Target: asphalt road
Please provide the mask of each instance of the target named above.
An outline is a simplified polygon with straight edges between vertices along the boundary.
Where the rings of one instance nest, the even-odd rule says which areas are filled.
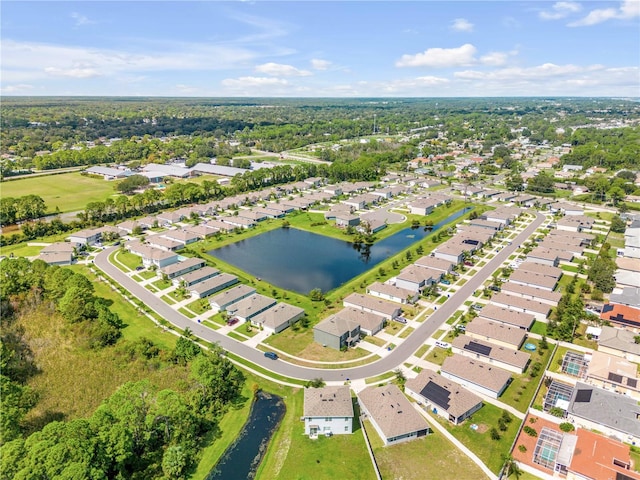
[[[326,381],[343,381],[347,379],[355,379],[373,377],[395,369],[414,353],[464,302],[501,265],[545,220],[544,215],[532,211],[537,217],[510,245],[506,246],[475,275],[422,323],[404,342],[382,359],[366,365],[343,369],[319,369],[300,366],[285,362],[281,359],[274,361],[266,358],[262,352],[199,324],[181,314],[133,280],[109,262],[108,257],[117,247],[108,248],[96,256],[95,265],[139,299],[143,303],[169,322],[181,329],[190,328],[193,334],[209,342],[218,343],[222,348],[278,374],[293,378],[308,380],[315,378],[322,378]]]

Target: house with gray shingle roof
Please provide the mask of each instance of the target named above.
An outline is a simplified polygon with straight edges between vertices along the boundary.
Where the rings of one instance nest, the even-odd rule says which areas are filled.
[[[279,333],[299,320],[305,313],[304,309],[296,306],[281,302],[262,312],[252,317],[250,321],[252,325],[262,328],[266,331],[275,334]]]
[[[446,378],[454,381],[469,389],[479,392],[493,398],[498,398],[508,386],[512,378],[510,372],[483,362],[466,357],[459,354],[455,354],[446,358],[441,368],[441,374]]]
[[[353,346],[360,338],[360,326],[358,322],[332,315],[317,324],[314,328],[314,341],[328,347],[338,350]]]
[[[255,288],[247,286],[248,285],[240,284],[215,296],[210,299],[210,304],[213,310],[217,312],[225,310],[231,305],[243,299],[248,297],[256,292]]]
[[[305,435],[312,437],[319,435],[353,434],[353,425],[354,413],[352,397],[348,386],[341,385],[339,386],[327,386],[320,388],[305,388],[304,393],[304,403],[302,419],[305,425]]]
[[[395,384],[388,384],[382,387],[369,386],[357,394],[361,410],[367,417],[386,446],[408,441],[422,437],[430,433],[430,429],[426,421],[413,407],[409,401]]]
[[[259,314],[276,305],[276,300],[256,293],[245,298],[227,307],[229,314],[237,317],[242,321],[249,321]]]

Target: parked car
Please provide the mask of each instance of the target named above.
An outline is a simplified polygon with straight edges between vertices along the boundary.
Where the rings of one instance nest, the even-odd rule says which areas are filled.
[[[450,344],[446,342],[438,341],[436,341],[435,344],[438,347],[446,349],[450,348]]]
[[[144,269],[144,267],[142,266],[137,266],[135,270],[138,271],[140,271]]]
[[[480,310],[484,307],[483,306],[482,304],[475,303],[477,304],[473,304],[472,307],[475,310]]]
[[[450,281],[446,279],[442,279],[441,281],[440,279],[440,283],[441,283],[445,285],[450,285],[451,282]]]
[[[500,287],[496,285],[493,285],[489,286],[489,289],[495,291],[495,292],[499,292],[501,291],[501,287]]]
[[[394,320],[400,323],[406,324],[407,323],[407,319],[403,317],[395,317]]]
[[[465,261],[464,264],[466,266],[471,266],[475,265],[473,263],[469,261]]]
[[[240,320],[236,317],[234,317],[226,321],[228,326],[232,326],[238,323],[239,321]]]
[[[273,360],[277,360],[278,359],[278,355],[275,352],[267,351],[268,352],[264,352],[264,356]]]

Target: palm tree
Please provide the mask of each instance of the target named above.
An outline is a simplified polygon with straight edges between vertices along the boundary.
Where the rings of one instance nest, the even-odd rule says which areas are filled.
[[[504,464],[503,465],[503,471],[504,475],[508,478],[512,476],[517,480],[523,473],[518,464],[516,460],[510,455],[503,455]]]

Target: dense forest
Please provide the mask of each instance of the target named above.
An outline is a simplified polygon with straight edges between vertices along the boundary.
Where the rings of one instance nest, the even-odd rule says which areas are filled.
[[[161,161],[178,157],[195,161],[216,156],[227,158],[250,147],[277,152],[323,142],[334,142],[378,133],[410,135],[417,142],[439,137],[444,132],[448,141],[482,140],[484,151],[523,135],[532,142],[571,143],[581,145],[592,141],[584,129],[574,131],[576,126],[587,126],[614,119],[637,119],[640,115],[639,105],[633,101],[600,99],[529,99],[525,98],[455,99],[191,99],[117,98],[12,98],[3,99],[3,114],[0,120],[0,153],[15,155],[18,163],[3,164],[4,175],[24,167],[45,169],[110,162]],[[330,151],[325,151],[326,159],[333,160]],[[231,147],[230,140],[241,145]],[[89,149],[86,142],[95,142]],[[436,150],[422,153],[441,153]]]
[[[66,268],[50,267],[40,260],[8,259],[0,263],[1,338],[0,404],[2,411],[0,434],[0,479],[63,478],[121,479],[182,478],[196,459],[204,436],[215,428],[219,417],[240,394],[244,381],[243,375],[216,349],[204,353],[187,335],[180,338],[172,352],[164,352],[143,339],[133,344],[120,341],[123,321],[109,309],[110,301],[95,295],[93,284],[83,275]],[[25,334],[23,323],[38,314],[54,318],[60,315],[65,329],[64,336],[70,338],[77,349],[114,349],[113,357],[126,351],[130,362],[140,356],[144,362],[155,358],[156,370],[164,364],[181,364],[188,370],[187,383],[180,391],[159,388],[147,380],[124,383],[87,418],[44,418],[35,423],[24,420],[28,413],[39,401],[37,393],[29,385],[29,379],[47,368],[34,361],[35,339]]]

